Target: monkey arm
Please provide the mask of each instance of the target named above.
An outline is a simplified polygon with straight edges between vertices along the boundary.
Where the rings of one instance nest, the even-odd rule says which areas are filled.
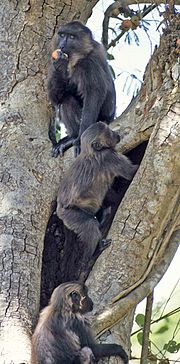
[[[77,325],[74,331],[78,330],[78,335],[80,339],[81,345],[82,348],[86,346],[90,348],[94,354],[95,360],[98,360],[104,357],[114,356],[116,355],[120,356],[123,360],[125,364],[129,363],[128,362],[128,356],[122,346],[117,344],[98,344],[94,339],[90,328],[88,324],[88,323],[83,324],[79,322],[78,323],[78,328]]]
[[[52,61],[52,63],[49,70],[48,81],[47,87],[48,89],[48,97],[51,102],[54,106],[57,106],[61,104],[63,100],[66,91],[67,83],[67,75],[66,77],[67,71],[67,63],[64,59],[59,61]],[[55,69],[55,66],[56,62],[57,64]]]
[[[79,132],[79,138],[86,129],[91,125],[99,120],[99,117],[102,106],[107,94],[108,87],[107,82],[107,76],[105,71],[102,66],[102,65],[98,56],[97,57],[93,56],[92,58],[86,58],[81,64],[81,82],[82,86],[83,104],[81,120]]]
[[[128,356],[122,346],[117,344],[96,344],[95,342],[95,344],[91,346],[91,348],[96,360],[98,360],[104,357],[114,356],[118,355],[119,356],[123,359],[124,363],[127,364],[128,362]]]
[[[112,173],[113,177],[117,177],[120,176],[128,180],[131,180],[136,172],[138,167],[138,165],[133,165],[131,161],[124,155],[120,154],[118,154],[114,151],[112,151],[111,154],[109,153],[108,152],[105,158],[106,161],[105,162],[106,168],[108,168],[109,172]]]
[[[87,128],[98,120],[98,118],[102,104],[103,104],[104,99],[103,90],[102,92],[102,96],[100,97],[97,96],[92,87],[91,93],[87,94],[84,99],[83,107],[82,111],[82,115],[79,132],[79,139],[82,134]]]
[[[103,103],[105,95],[103,94],[103,90],[101,97],[98,97],[95,93],[93,86],[91,92],[86,95],[84,99],[82,113],[78,137],[76,138],[74,142],[75,150],[75,157],[80,154],[81,149],[80,146],[80,139],[82,134],[89,126],[98,121],[98,119],[101,107]]]

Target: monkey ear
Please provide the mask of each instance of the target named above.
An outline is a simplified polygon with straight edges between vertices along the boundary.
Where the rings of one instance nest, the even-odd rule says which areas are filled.
[[[92,148],[96,151],[99,151],[103,149],[104,147],[100,142],[96,140],[97,141],[93,141],[91,144]]]

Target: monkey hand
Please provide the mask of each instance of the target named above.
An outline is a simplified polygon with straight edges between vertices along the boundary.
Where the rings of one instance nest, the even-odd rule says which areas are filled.
[[[61,49],[57,49],[53,51],[52,54],[52,59],[55,60],[64,59],[68,59],[68,57],[67,53],[63,52]]]
[[[80,143],[80,138],[79,137],[75,139],[73,143],[74,147],[74,156],[76,157],[80,154],[81,150]]]
[[[58,158],[57,157],[59,154],[61,158],[62,156],[63,158],[64,153],[66,149],[65,145],[61,144],[61,145],[56,144],[58,145],[54,146],[53,147],[51,153],[52,157]]]
[[[95,358],[92,351],[89,347],[83,347],[80,352],[80,360],[81,364],[90,364],[95,362]]]
[[[52,57],[51,59],[53,66],[54,67],[56,71],[61,71],[64,66],[66,70],[67,68],[68,62],[68,58],[67,54],[62,52],[63,51],[57,50],[52,53]]]

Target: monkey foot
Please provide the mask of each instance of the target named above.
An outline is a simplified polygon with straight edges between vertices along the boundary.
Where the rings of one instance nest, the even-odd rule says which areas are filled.
[[[109,246],[111,245],[112,241],[111,239],[103,239],[99,242],[98,246],[98,250],[101,252]]]
[[[58,145],[53,147],[51,153],[52,157],[58,158],[57,157],[59,154],[61,158],[62,156],[63,158],[64,153],[66,149],[65,145],[61,144],[63,145]]]
[[[80,138],[79,137],[75,139],[73,143],[74,147],[74,156],[75,158],[80,154],[81,150],[80,142]]]
[[[81,151],[81,147],[79,146],[74,146],[74,156],[75,158],[79,155]]]

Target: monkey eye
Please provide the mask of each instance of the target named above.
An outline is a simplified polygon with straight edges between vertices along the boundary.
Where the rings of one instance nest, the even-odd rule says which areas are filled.
[[[70,37],[70,39],[74,39],[75,37],[75,35],[71,34]]]
[[[75,291],[73,291],[70,295],[72,300],[74,301],[78,299],[79,299],[79,294]]]
[[[63,38],[65,35],[64,33],[60,32],[59,33],[58,32],[59,36]]]

